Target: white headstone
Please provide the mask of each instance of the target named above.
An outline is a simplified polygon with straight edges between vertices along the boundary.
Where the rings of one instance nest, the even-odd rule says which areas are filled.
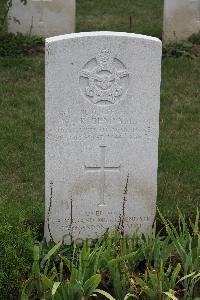
[[[47,37],[69,33],[74,32],[75,30],[75,0],[28,0],[26,5],[23,5],[20,0],[12,0],[12,6],[9,12],[8,21],[8,31],[15,33],[19,32],[25,34],[29,34],[42,36]]]
[[[46,222],[45,237],[50,237],[57,241],[63,238],[67,244],[72,240],[94,238],[105,233],[108,229],[113,230],[118,226],[126,233],[132,233],[134,228],[139,228],[142,232],[146,232],[152,224],[155,216],[157,185],[158,146],[159,126],[161,42],[156,38],[134,34],[107,32],[93,32],[67,35],[46,39],[46,176]]]
[[[186,39],[194,33],[198,33],[200,30],[200,0],[164,0],[164,18],[163,39],[164,43],[177,42],[181,41]]]

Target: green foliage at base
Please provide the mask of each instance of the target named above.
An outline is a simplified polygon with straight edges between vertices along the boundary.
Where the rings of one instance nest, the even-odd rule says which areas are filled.
[[[20,33],[15,34],[11,33],[4,33],[0,35],[0,56],[4,57],[6,56],[10,56],[25,55],[34,54],[39,52],[44,53],[44,39],[38,36],[24,35]]]
[[[200,45],[200,31],[197,33],[195,33],[190,36],[189,41],[194,44],[199,45]]]
[[[200,56],[200,30],[199,33],[191,35],[188,39],[188,40],[183,41],[178,43],[174,43],[170,44],[163,48],[163,57],[175,57],[177,58],[182,56],[186,57],[193,58],[193,59]]]
[[[199,224],[200,220],[198,211],[194,223],[190,220],[186,223],[186,218],[179,212],[178,226],[176,229],[171,222],[167,220],[160,214],[163,225],[164,236],[159,232],[156,236],[151,232],[145,236],[136,232],[130,237],[124,236],[118,231],[112,234],[100,238],[94,242],[85,241],[81,247],[75,243],[71,246],[66,246],[61,242],[51,247],[52,242],[34,246],[34,258],[32,268],[28,279],[24,284],[21,300],[36,299],[73,300],[94,299],[114,299],[118,300],[133,299],[165,300],[169,299],[178,300],[198,300],[200,293],[200,237]]]

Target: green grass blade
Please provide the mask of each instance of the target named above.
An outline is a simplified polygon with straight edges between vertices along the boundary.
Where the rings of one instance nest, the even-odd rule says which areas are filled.
[[[167,295],[170,299],[174,300],[178,300],[178,298],[174,296],[171,292],[163,292],[163,294]]]
[[[93,293],[100,283],[101,281],[101,275],[97,274],[91,277],[84,283],[83,288],[85,296],[89,297]]]
[[[51,291],[52,295],[53,296],[54,296],[57,290],[61,283],[62,282],[56,282],[53,284],[52,293]]]
[[[97,289],[93,292],[97,293],[101,294],[101,295],[106,297],[106,299],[113,300],[118,300],[113,297],[108,293],[100,289]]]
[[[41,268],[43,268],[44,265],[47,260],[49,260],[52,255],[59,249],[62,244],[62,241],[61,241],[53,247],[42,260],[40,266],[41,264]]]

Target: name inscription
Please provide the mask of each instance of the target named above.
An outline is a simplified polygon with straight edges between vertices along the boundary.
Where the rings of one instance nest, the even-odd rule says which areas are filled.
[[[144,120],[140,122],[123,114],[116,116],[114,112],[110,110],[106,113],[100,115],[97,111],[93,111],[90,115],[86,110],[82,110],[74,117],[72,119],[69,112],[64,112],[60,114],[60,121],[58,126],[51,129],[48,133],[49,137],[50,137],[56,140],[79,141],[79,142],[86,141],[101,140],[105,138],[112,138],[119,139],[123,138],[136,139],[144,139],[151,140],[157,138],[158,128],[152,127],[152,120]]]

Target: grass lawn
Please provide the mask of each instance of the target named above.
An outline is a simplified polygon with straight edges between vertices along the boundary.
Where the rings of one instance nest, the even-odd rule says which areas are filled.
[[[31,247],[34,239],[42,239],[44,214],[44,60],[43,56],[37,57],[28,57],[0,58],[0,206],[0,299],[17,299],[17,293],[20,283],[21,277],[24,277],[30,265]],[[200,192],[199,188],[200,174],[198,167],[199,163],[199,122],[198,117],[200,113],[198,82],[200,75],[200,59],[180,58],[167,58],[163,60],[162,69],[160,128],[158,187],[158,205],[164,215],[171,218],[175,223],[177,214],[176,209],[177,204],[188,216],[193,217],[196,213],[196,208],[200,203]],[[162,29],[162,0],[157,0],[77,0],[77,31],[107,30],[122,31],[132,31],[161,37]],[[130,27],[130,15],[132,22]]]
[[[163,4],[164,0],[78,0],[77,3],[77,22],[76,31],[99,31],[103,30],[118,31],[133,32],[155,36],[162,38],[162,24]]]

